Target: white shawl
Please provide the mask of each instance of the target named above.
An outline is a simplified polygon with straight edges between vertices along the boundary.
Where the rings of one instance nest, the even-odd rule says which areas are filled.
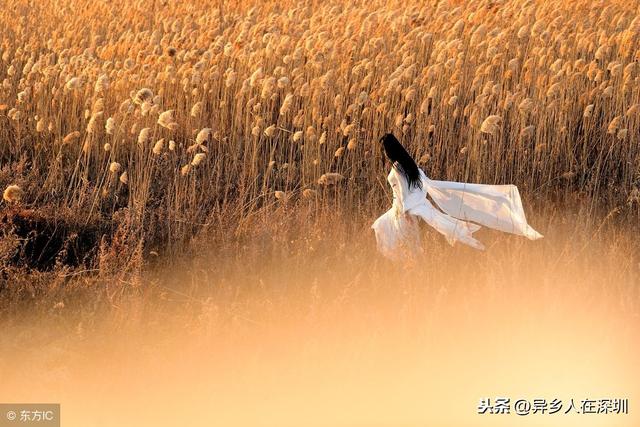
[[[426,186],[426,190],[428,194],[442,211],[455,218],[466,221],[471,221],[487,227],[505,232],[521,235],[533,240],[544,237],[527,223],[518,188],[514,185],[499,185],[477,184],[447,181],[438,181],[423,177],[423,182]]]

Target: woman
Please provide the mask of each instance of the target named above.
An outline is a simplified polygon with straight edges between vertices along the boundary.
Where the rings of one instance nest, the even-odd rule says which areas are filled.
[[[515,185],[489,185],[430,180],[419,167],[393,134],[387,134],[381,138],[384,152],[393,165],[387,178],[394,195],[392,207],[375,221],[372,226],[376,235],[377,246],[381,253],[390,258],[395,259],[402,257],[403,250],[414,251],[420,250],[418,222],[420,218],[445,236],[448,242],[453,245],[457,240],[477,249],[484,249],[483,244],[471,236],[481,225],[506,232],[521,235],[533,240],[544,237],[527,224],[518,190]],[[439,209],[426,198],[428,194]]]

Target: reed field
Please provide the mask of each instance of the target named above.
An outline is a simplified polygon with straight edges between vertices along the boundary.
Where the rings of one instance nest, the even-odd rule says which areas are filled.
[[[15,0],[0,7],[0,352],[0,402],[60,401],[69,425],[418,426],[523,425],[638,426],[633,404],[640,400],[640,340],[640,102],[640,2],[614,0],[390,1]],[[534,242],[485,230],[477,232],[488,248],[484,253],[448,243],[433,231],[423,227],[425,254],[396,266],[377,255],[371,223],[392,204],[379,138],[393,131],[431,179],[518,186],[530,224],[546,237]],[[509,393],[630,398],[630,415],[579,417],[488,418],[475,414],[479,398]],[[147,404],[146,397],[152,412],[141,414],[133,403]]]

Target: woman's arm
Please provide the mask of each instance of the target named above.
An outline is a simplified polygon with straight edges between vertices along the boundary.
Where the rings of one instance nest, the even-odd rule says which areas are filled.
[[[417,170],[419,170],[421,182],[423,186],[423,190],[424,188],[425,192],[428,185],[429,180],[424,171],[420,168]]]
[[[404,192],[403,179],[395,169],[393,169],[390,175],[389,180],[390,185],[393,191],[396,209],[396,217],[405,212],[404,201]]]

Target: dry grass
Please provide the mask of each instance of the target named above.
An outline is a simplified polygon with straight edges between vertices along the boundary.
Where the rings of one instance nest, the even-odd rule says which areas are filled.
[[[432,178],[518,184],[527,199],[578,195],[584,201],[611,208],[634,198],[640,169],[639,142],[638,40],[640,26],[633,3],[611,2],[606,8],[588,1],[556,2],[440,2],[437,6],[410,2],[326,2],[312,6],[294,2],[225,2],[223,12],[203,0],[171,4],[161,1],[73,2],[16,2],[2,11],[0,24],[9,30],[0,45],[0,136],[1,186],[20,185],[23,204],[36,208],[47,206],[70,211],[80,221],[128,221],[129,231],[155,250],[180,251],[205,224],[217,224],[230,214],[240,220],[278,203],[294,203],[309,189],[317,210],[372,213],[387,203],[383,166],[376,142],[383,132],[395,131]],[[319,179],[329,172],[346,178],[336,188]]]

